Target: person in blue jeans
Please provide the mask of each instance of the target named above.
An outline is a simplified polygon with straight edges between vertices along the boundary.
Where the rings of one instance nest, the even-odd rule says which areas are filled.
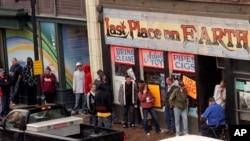
[[[149,137],[150,133],[150,131],[147,120],[148,112],[151,115],[155,128],[156,133],[162,132],[161,131],[160,127],[158,123],[158,119],[156,113],[154,109],[153,104],[155,100],[155,98],[151,93],[148,88],[148,85],[145,83],[143,83],[140,87],[139,89],[138,96],[143,112],[144,119],[143,120],[144,125],[144,129],[146,133]]]
[[[86,96],[84,94],[85,75],[85,74],[82,69],[82,64],[79,62],[76,63],[77,70],[74,72],[73,77],[73,92],[75,95],[75,102],[74,111],[73,109],[72,114],[78,114],[80,105],[80,99],[82,98],[83,103],[85,100],[86,102]]]
[[[187,109],[187,92],[184,86],[184,84],[183,82],[179,82],[179,88],[175,89],[174,90],[169,99],[169,103],[174,107],[175,125],[176,131],[176,136],[180,136],[180,117],[182,117],[183,127],[183,129],[184,135],[188,135],[188,126]]]
[[[166,87],[165,101],[165,105],[164,118],[165,122],[167,125],[167,129],[168,129],[167,133],[172,134],[174,134],[176,130],[175,127],[175,119],[173,107],[169,104],[169,98],[173,92],[173,90],[177,88],[178,87],[174,84],[174,80],[171,77],[167,77],[166,79],[167,89]]]

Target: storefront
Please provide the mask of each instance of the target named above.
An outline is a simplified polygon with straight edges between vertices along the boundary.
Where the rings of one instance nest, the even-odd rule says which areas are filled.
[[[243,65],[249,63],[250,57],[248,43],[249,39],[248,30],[249,24],[247,20],[200,16],[194,15],[177,14],[118,9],[106,7],[103,8],[103,35],[105,42],[105,49],[110,51],[111,59],[104,60],[104,64],[111,64],[114,93],[115,95],[115,104],[119,104],[117,100],[119,87],[125,75],[129,74],[133,76],[135,80],[143,79],[149,83],[149,87],[156,98],[155,106],[162,128],[166,127],[163,119],[165,86],[165,78],[169,76],[173,77],[177,81],[183,81],[188,91],[188,96],[189,102],[188,111],[190,128],[190,132],[198,133],[199,127],[199,117],[207,106],[207,99],[213,95],[215,85],[220,83],[221,79],[225,79],[227,87],[227,99],[226,112],[228,123],[235,123],[240,124],[250,121],[248,118],[249,113],[248,108],[242,104],[249,101],[248,94],[250,76],[248,72],[250,70],[248,66]]]
[[[72,19],[64,20],[55,18],[43,17],[37,17],[37,26],[38,42],[39,58],[42,62],[42,66],[44,71],[48,65],[56,76],[57,80],[57,90],[55,98],[55,102],[62,104],[72,109],[74,105],[74,96],[72,93],[72,86],[73,74],[75,70],[75,66],[76,62],[80,62],[83,64],[89,64],[89,52],[87,30],[86,22],[78,20],[70,20]],[[34,53],[33,40],[32,25],[30,19],[26,11],[26,18],[23,22],[21,28],[17,28],[13,27],[0,25],[0,34],[1,66],[5,69],[7,73],[9,69],[12,64],[11,62],[12,58],[17,58],[18,62],[23,66],[25,66],[27,57],[31,57],[34,61]],[[19,95],[19,99],[20,103],[27,104],[27,97],[23,91]],[[8,18],[4,20],[6,22],[12,19]]]

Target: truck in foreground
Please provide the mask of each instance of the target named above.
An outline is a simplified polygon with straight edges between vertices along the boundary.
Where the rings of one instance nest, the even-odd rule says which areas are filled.
[[[0,135],[0,141],[31,141],[33,140],[38,141],[98,141],[125,141],[126,139],[125,133],[122,131],[104,128],[83,124],[83,119],[80,117],[71,116],[70,112],[62,105],[54,104],[48,104],[50,105],[36,106],[29,106],[15,109],[10,112],[6,117],[1,120]]]

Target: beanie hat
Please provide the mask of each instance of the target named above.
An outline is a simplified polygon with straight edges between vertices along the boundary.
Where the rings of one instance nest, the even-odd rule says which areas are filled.
[[[46,70],[52,71],[51,70],[51,69],[48,65],[46,68]]]

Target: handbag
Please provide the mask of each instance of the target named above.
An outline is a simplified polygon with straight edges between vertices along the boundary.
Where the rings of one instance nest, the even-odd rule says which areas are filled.
[[[3,95],[3,93],[1,87],[0,88],[0,97],[4,96]]]

